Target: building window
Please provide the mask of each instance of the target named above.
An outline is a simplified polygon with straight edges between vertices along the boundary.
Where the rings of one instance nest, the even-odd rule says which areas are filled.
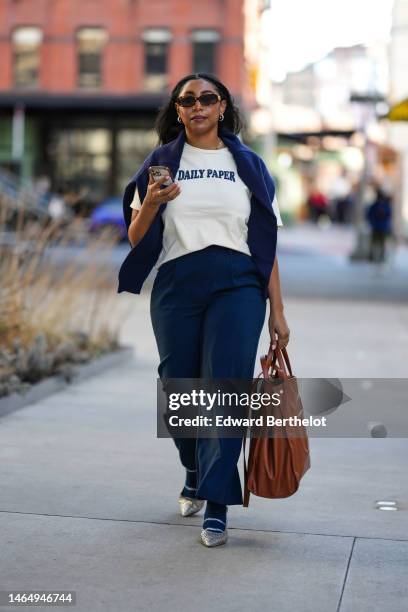
[[[107,32],[102,28],[92,27],[80,28],[77,35],[78,71],[78,87],[83,88],[99,88],[102,84],[102,52],[107,39]]]
[[[168,88],[167,60],[169,44],[171,40],[171,33],[166,29],[148,29],[143,32],[142,37],[144,44],[144,55],[145,59],[144,68],[144,89],[159,91]]]
[[[217,44],[220,38],[219,32],[209,29],[202,29],[200,30],[195,30],[191,36],[193,48],[193,65],[192,72],[203,72],[216,73],[216,54]]]
[[[13,81],[15,87],[28,88],[37,88],[39,84],[40,51],[40,47],[42,39],[42,31],[36,27],[19,27],[13,31],[12,36],[13,60]]]

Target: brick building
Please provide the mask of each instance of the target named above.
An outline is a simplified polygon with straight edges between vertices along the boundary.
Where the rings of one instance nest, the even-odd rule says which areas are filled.
[[[259,0],[206,0],[205,4],[185,0],[0,0],[0,164],[29,178],[46,173],[52,179],[52,188],[88,189],[90,200],[96,202],[108,195],[120,193],[126,181],[156,142],[152,126],[157,111],[178,79],[185,74],[200,71],[212,72],[226,83],[244,113],[253,103],[244,55],[245,3]]]

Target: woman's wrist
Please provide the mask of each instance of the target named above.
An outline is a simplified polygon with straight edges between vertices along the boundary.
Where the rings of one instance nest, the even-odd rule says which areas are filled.
[[[284,304],[281,302],[276,303],[274,302],[270,299],[270,316],[274,316],[276,315],[283,314],[284,310]]]
[[[148,198],[145,198],[144,202],[143,200],[143,206],[146,206],[146,208],[152,211],[157,212],[159,209],[161,204],[157,203],[153,201]]]

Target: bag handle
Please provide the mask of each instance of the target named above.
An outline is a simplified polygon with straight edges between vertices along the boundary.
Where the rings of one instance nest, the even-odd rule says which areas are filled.
[[[246,430],[243,439],[243,452],[244,474],[244,490],[243,503],[243,507],[248,507],[249,505],[250,493],[248,486],[248,470],[246,456],[246,443],[247,433]]]
[[[269,356],[265,355],[260,358],[261,363],[262,371],[261,373],[264,379],[268,379],[268,378],[272,377],[274,371],[276,370],[275,377],[280,378],[285,378],[285,371],[282,367],[282,363],[276,363],[277,359],[275,354],[273,359],[267,358]],[[270,369],[272,371],[269,373]]]
[[[272,365],[272,370],[275,369],[276,361],[278,365],[278,371],[279,375],[283,378],[288,378],[288,373],[291,378],[293,375],[292,370],[289,358],[287,351],[285,347],[281,347],[280,348],[278,344],[273,351],[272,347],[272,342],[269,349],[268,354],[261,358],[261,364],[264,377],[267,378],[269,375],[269,370]]]
[[[292,370],[289,358],[286,347],[280,347],[278,344],[275,349],[276,355],[277,353],[278,358],[278,360],[280,356],[280,361],[283,366],[284,361],[285,363],[288,372],[292,377],[293,375]],[[269,356],[273,357],[272,345],[271,343],[269,350],[268,355]],[[284,370],[284,365],[283,368]]]

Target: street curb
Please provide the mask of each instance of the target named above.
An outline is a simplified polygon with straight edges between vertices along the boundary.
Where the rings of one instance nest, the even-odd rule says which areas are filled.
[[[130,358],[134,358],[134,347],[125,345],[119,349],[105,355],[100,356],[85,364],[72,364],[74,373],[71,381],[67,381],[63,375],[55,375],[39,382],[28,389],[26,393],[13,393],[3,398],[0,398],[0,418],[10,413],[20,409],[28,405],[39,401],[76,383],[98,374],[105,370],[119,365]]]

